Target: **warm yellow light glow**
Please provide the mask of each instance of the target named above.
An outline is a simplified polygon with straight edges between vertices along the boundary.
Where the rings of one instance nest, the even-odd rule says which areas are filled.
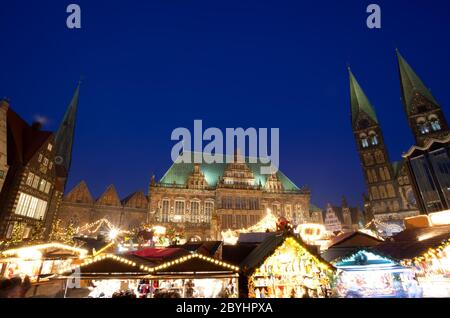
[[[265,232],[268,230],[272,232],[276,232],[278,219],[274,214],[273,216],[271,209],[267,209],[266,216],[260,221],[256,224],[246,229],[234,230],[230,230],[222,231],[222,238],[225,244],[229,245],[233,245],[237,244],[238,238],[240,233],[258,233]]]
[[[119,230],[118,230],[114,228],[110,230],[109,234],[109,238],[110,240],[114,240],[118,237],[119,233]]]
[[[78,248],[60,243],[46,243],[48,244],[44,244],[14,249],[7,250],[0,253],[2,254],[9,257],[15,255],[19,257],[21,256],[19,255],[25,255],[31,253],[30,251],[32,250],[40,252],[42,254],[40,251],[53,248],[58,249],[68,250],[78,254],[80,258],[84,258],[87,254],[89,252],[85,249]]]
[[[447,211],[438,212],[429,214],[429,218],[433,226],[446,225],[450,225],[450,210],[445,210]]]
[[[166,231],[167,233],[166,227],[162,226],[154,226],[153,229],[155,235],[161,236],[166,234]]]

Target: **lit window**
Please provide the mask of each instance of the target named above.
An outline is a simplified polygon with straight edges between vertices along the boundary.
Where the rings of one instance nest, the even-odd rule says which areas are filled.
[[[45,187],[45,191],[44,191],[47,195],[50,191],[51,187],[51,183],[49,182],[47,182]]]
[[[28,186],[32,186],[34,177],[34,174],[30,172],[28,175],[26,182],[27,187]]]
[[[16,207],[15,214],[31,218],[38,219],[43,219],[46,211],[47,206],[47,202],[39,199],[30,195],[20,192],[19,199]]]
[[[53,145],[49,143],[47,149],[48,151],[52,151]]]
[[[41,154],[39,154],[38,158],[38,162],[41,163],[43,158],[43,155]]]
[[[48,158],[44,158],[43,166],[44,165],[46,168],[48,166],[49,162]]]
[[[377,135],[372,135],[371,138],[371,144],[374,146],[378,145],[378,140]]]
[[[162,222],[168,222],[169,212],[169,200],[163,200],[162,203]]]
[[[363,148],[367,148],[369,147],[369,143],[367,138],[363,138],[361,141],[362,146]]]
[[[192,201],[191,204],[191,222],[193,223],[197,223],[201,220],[198,219],[200,218],[199,211],[200,203],[196,201]]]
[[[441,130],[441,126],[439,120],[437,119],[433,119],[431,122],[431,127],[433,131],[439,131]]]
[[[182,222],[184,221],[184,217],[185,203],[184,201],[175,201],[175,215],[173,219],[174,222]]]
[[[424,122],[426,123],[422,123],[418,124],[418,128],[419,132],[423,135],[428,134],[430,131],[430,127],[429,129],[428,123]]]
[[[46,185],[46,180],[42,179],[39,186],[39,191],[40,191],[44,192]]]
[[[35,176],[33,180],[32,187],[36,189],[38,188],[39,184],[40,178],[39,176]]]
[[[214,207],[214,203],[212,202],[206,202],[205,205],[205,222],[208,223],[212,220],[211,219]]]
[[[53,165],[53,162],[50,162],[49,165],[49,169],[52,169]]]

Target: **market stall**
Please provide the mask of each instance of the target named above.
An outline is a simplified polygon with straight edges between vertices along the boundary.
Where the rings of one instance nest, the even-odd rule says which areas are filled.
[[[238,297],[238,274],[239,268],[216,259],[200,254],[194,253],[178,248],[170,248],[162,249],[151,248],[122,255],[105,254],[97,256],[74,268],[60,277],[60,279],[67,280],[65,297],[117,298],[115,297],[150,298],[223,298]]]
[[[450,226],[446,225],[442,226],[434,226],[430,227],[409,229],[393,237],[393,241],[384,243],[374,247],[374,250],[383,254],[401,260],[401,264],[412,268],[425,298],[437,298],[450,297],[450,241]]]
[[[76,264],[83,261],[89,251],[59,243],[50,243],[38,245],[28,246],[2,251],[0,261],[1,277],[10,278],[18,276],[22,278],[28,276],[33,283],[41,281],[50,276],[64,271],[70,268],[72,264]]]
[[[326,297],[330,296],[331,290],[330,284],[334,268],[324,260],[301,241],[301,239],[291,234],[279,233],[267,238],[252,251],[242,262],[240,266],[246,279],[246,285],[241,292],[241,297],[258,298],[304,298],[309,297],[313,298]]]
[[[349,298],[414,298],[421,297],[421,291],[412,269],[407,267],[401,266],[398,261],[365,250],[361,250],[348,256],[337,260],[333,263],[338,270],[337,276],[335,282],[335,287],[338,297]]]
[[[450,297],[450,239],[448,239],[443,241],[441,245],[436,248],[431,248],[426,252],[410,261],[404,261],[405,264],[413,267],[418,279],[419,283],[423,290],[423,296],[426,297],[439,298]]]
[[[144,268],[151,273],[147,278],[148,285],[143,287],[150,291],[149,297],[158,298],[238,298],[238,288],[239,268],[230,264],[224,262],[201,254],[191,253],[184,256],[162,263],[155,267],[151,268]]]

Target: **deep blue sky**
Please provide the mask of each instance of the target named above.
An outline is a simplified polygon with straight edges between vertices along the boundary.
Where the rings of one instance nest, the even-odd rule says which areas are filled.
[[[160,177],[171,164],[170,151],[174,143],[169,140],[175,127],[193,127],[193,119],[202,119],[207,127],[279,127],[281,131],[281,168],[298,186],[307,185],[312,189],[314,203],[323,206],[328,202],[339,203],[344,193],[352,204],[360,204],[364,183],[349,120],[349,92],[346,66],[348,62],[378,112],[392,160],[398,160],[413,142],[402,108],[394,49],[398,48],[427,84],[450,117],[450,38],[449,0],[417,1],[410,0],[394,1],[256,1],[117,0],[28,1],[0,1],[0,95],[11,98],[12,107],[28,121],[40,115],[48,119],[45,129],[56,129],[80,77],[85,77],[82,87],[69,189],[84,178],[95,196],[99,196],[109,184],[115,184],[122,197],[136,190],[146,190],[152,173]],[[65,27],[66,5],[77,2],[82,7],[82,30],[70,30]],[[366,6],[373,2],[382,6],[382,30],[369,30],[366,26]]]

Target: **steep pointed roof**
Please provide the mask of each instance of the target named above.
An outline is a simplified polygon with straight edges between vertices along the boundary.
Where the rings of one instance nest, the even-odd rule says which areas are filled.
[[[112,206],[121,206],[121,202],[118,195],[114,185],[110,185],[106,190],[98,199],[95,203],[99,205]]]
[[[85,181],[84,180],[79,183],[65,196],[64,200],[70,202],[79,203],[83,203],[88,204],[93,202],[94,200],[90,191]]]
[[[350,68],[349,68],[350,92],[351,101],[352,123],[354,125],[358,117],[358,115],[361,111],[368,115],[371,119],[378,123],[378,120],[375,111],[367,97],[353,74]]]
[[[402,100],[406,110],[409,114],[410,110],[411,102],[415,94],[418,93],[436,105],[439,105],[432,94],[405,59],[403,57],[397,49],[396,52],[401,83]]]
[[[122,200],[121,204],[127,207],[138,208],[146,208],[148,203],[148,201],[147,197],[144,193],[143,191],[138,191],[129,195]]]
[[[55,136],[55,150],[57,161],[60,165],[64,167],[66,175],[70,169],[72,156],[72,151],[76,121],[76,117],[79,99],[80,85],[82,83],[78,83],[77,87],[71,101],[58,130]],[[58,161],[59,158],[60,164]]]

